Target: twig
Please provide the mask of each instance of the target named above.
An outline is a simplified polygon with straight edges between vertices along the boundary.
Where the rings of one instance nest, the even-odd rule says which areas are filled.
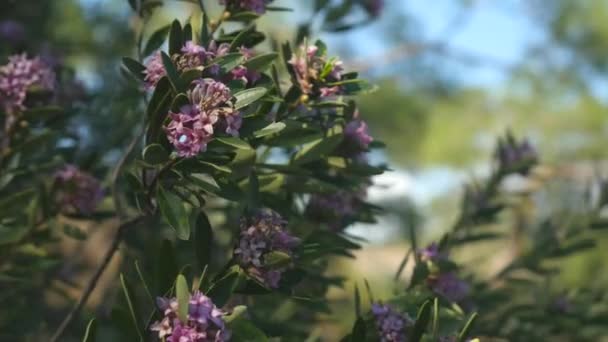
[[[103,258],[101,263],[83,291],[83,293],[80,299],[69,312],[51,338],[49,342],[57,342],[58,340],[63,334],[69,325],[80,312],[88,300],[94,289],[95,289],[100,278],[106,269],[117,250],[127,229],[140,223],[144,218],[144,216],[139,216],[126,222],[125,222],[120,225],[109,248]]]
[[[93,291],[96,287],[99,279],[104,272],[121,243],[126,229],[139,223],[145,216],[139,216],[135,218],[125,222],[120,225],[111,243],[110,247],[104,256],[100,265],[84,290],[80,299],[64,319],[54,334],[50,341],[55,342],[59,339],[69,325],[78,314],[87,301]],[[112,173],[111,188],[113,199],[118,217],[122,220],[126,218],[126,213],[123,208],[117,188],[118,179],[128,158],[139,141],[143,136],[145,129],[142,129],[140,133],[133,137],[127,148],[121,158],[118,162]]]

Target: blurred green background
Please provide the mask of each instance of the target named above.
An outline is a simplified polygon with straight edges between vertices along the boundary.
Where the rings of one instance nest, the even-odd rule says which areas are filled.
[[[366,276],[378,297],[389,296],[396,283],[391,280],[408,247],[408,227],[414,227],[422,241],[430,241],[449,228],[458,213],[462,183],[488,175],[496,137],[510,128],[517,136],[528,136],[540,153],[542,164],[530,180],[513,179],[508,185],[521,201],[501,222],[506,227],[521,227],[517,232],[533,239],[536,223],[556,213],[575,212],[577,202],[584,193],[583,186],[604,170],[608,153],[604,145],[608,134],[608,0],[434,0],[385,0],[385,8],[378,19],[349,31],[332,33],[316,30],[313,35],[326,41],[332,54],[341,56],[347,68],[357,70],[379,87],[378,92],[360,97],[360,110],[372,133],[388,145],[385,153],[371,156],[374,161],[387,161],[394,171],[375,178],[369,193],[370,200],[385,207],[388,213],[376,225],[351,227],[350,232],[371,239],[356,261],[337,259],[333,271],[359,283]],[[53,54],[73,67],[91,94],[97,94],[73,124],[85,139],[81,154],[113,164],[139,117],[132,111],[137,101],[135,89],[120,78],[120,57],[134,55],[135,30],[142,24],[131,12],[126,0],[3,0],[0,4],[0,20],[10,19],[28,23],[23,41],[10,42],[4,37],[0,49],[25,49]],[[313,1],[277,0],[276,5],[295,8],[293,12],[276,12],[263,17],[260,25],[279,41],[292,40],[300,24],[310,19]],[[563,261],[569,265],[558,286],[563,288],[592,282],[599,286],[608,286],[608,273],[597,271],[606,257],[606,252],[597,249],[585,255]],[[489,274],[517,251],[514,239],[493,244],[481,244],[474,249],[457,253],[457,259],[478,264],[474,271],[481,277]],[[176,18],[187,19],[195,5],[184,1],[167,1],[162,10],[156,11],[147,28],[148,34]],[[347,325],[352,321],[350,301],[352,288],[350,283],[346,291],[337,289],[329,294],[336,300],[337,317]],[[104,146],[105,155],[87,155],[87,146]],[[344,326],[332,325],[338,335]],[[534,196],[527,196],[530,189],[539,191]],[[121,90],[132,91],[133,97],[126,96]]]

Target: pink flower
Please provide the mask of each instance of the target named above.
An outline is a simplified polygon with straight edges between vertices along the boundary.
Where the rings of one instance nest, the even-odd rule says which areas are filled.
[[[161,53],[162,52],[158,51],[148,58],[145,64],[146,69],[144,72],[145,75],[144,80],[146,89],[150,89],[154,88],[160,79],[166,75],[166,71],[163,64],[162,59]]]
[[[216,307],[212,300],[198,291],[190,296],[188,307],[188,313],[186,322],[179,321],[177,313],[178,309],[178,303],[176,298],[165,298],[161,297],[157,298],[157,305],[159,309],[164,316],[162,320],[154,323],[150,328],[150,330],[157,332],[159,338],[171,342],[222,342],[230,340],[230,333],[227,329],[223,317],[226,313]]]
[[[197,106],[189,105],[181,108],[179,113],[170,113],[171,122],[165,128],[169,142],[176,148],[179,156],[186,157],[193,157],[202,151],[206,150],[207,143],[211,140],[213,133],[213,125],[217,120],[217,116],[209,115],[205,112],[199,110]]]
[[[293,249],[300,243],[299,239],[291,235],[285,230],[286,222],[279,214],[269,209],[261,209],[256,214],[251,217],[242,219],[241,227],[241,231],[237,245],[234,250],[234,256],[237,261],[251,276],[256,278],[270,288],[277,288],[283,273],[287,268],[284,266],[277,267],[266,263],[265,257],[268,253],[279,251],[293,256]]]
[[[72,165],[66,165],[56,172],[54,176],[56,189],[56,195],[57,201],[63,211],[68,211],[74,209],[79,213],[85,214],[89,214],[93,213],[99,203],[103,199],[104,193],[100,182],[96,178]]]
[[[468,283],[460,279],[452,272],[445,272],[447,273],[442,273],[437,276],[429,278],[428,281],[430,287],[432,291],[452,302],[460,302],[467,296],[470,291],[470,287]]]
[[[194,105],[198,106],[203,110],[210,110],[226,104],[231,100],[232,96],[230,89],[226,85],[221,82],[215,81],[212,79],[201,79],[194,82],[196,85],[193,90],[189,91],[188,95],[191,101]]]
[[[54,91],[56,81],[55,74],[50,67],[38,57],[29,60],[25,54],[10,56],[8,64],[0,67],[0,104],[5,112],[9,114],[24,110],[27,92],[33,88],[37,88],[46,91]]]
[[[344,130],[344,134],[346,139],[353,142],[358,145],[358,147],[364,150],[368,149],[369,145],[374,139],[369,135],[368,131],[368,127],[365,121],[358,119],[352,121],[347,124]]]
[[[405,313],[400,313],[388,305],[385,304],[373,303],[371,310],[375,320],[379,341],[384,342],[405,342],[407,339],[407,329],[412,326],[413,320]]]

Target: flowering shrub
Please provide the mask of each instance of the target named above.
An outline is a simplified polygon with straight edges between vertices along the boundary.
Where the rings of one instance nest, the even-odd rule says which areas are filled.
[[[326,294],[331,287],[343,287],[343,281],[327,273],[329,257],[353,257],[363,241],[344,232],[356,222],[373,223],[382,209],[367,202],[367,189],[388,167],[370,162],[369,152],[382,146],[358,111],[355,96],[375,89],[337,57],[330,57],[323,41],[312,42],[310,24],[294,42],[271,42],[254,24],[261,15],[282,9],[269,0],[219,0],[224,9],[212,20],[203,0],[185,23],[176,20],[154,32],[147,32],[146,23],[161,1],[129,0],[130,5],[141,24],[135,56],[122,58],[123,81],[135,100],[131,108],[138,124],[126,127],[132,142],[124,144],[120,157],[105,156],[110,162],[100,163],[99,151],[85,157],[69,128],[83,129],[83,123],[69,120],[76,115],[78,99],[63,95],[76,83],[66,66],[15,50],[0,67],[1,141],[0,173],[0,288],[18,299],[13,313],[0,313],[0,338],[12,341],[23,336],[54,341],[68,340],[84,333],[83,341],[106,340],[189,342],[208,341],[329,340],[312,332],[322,314],[331,313]],[[560,296],[538,306],[535,297],[514,295],[518,286],[542,290],[540,279],[550,273],[544,261],[595,247],[583,234],[602,225],[601,211],[608,202],[605,189],[577,226],[562,232],[549,221],[540,228],[549,232],[490,279],[478,279],[467,265],[457,262],[452,253],[472,242],[499,239],[492,226],[508,208],[501,186],[509,176],[530,177],[540,158],[528,140],[519,141],[510,133],[498,140],[493,171],[486,182],[466,186],[460,217],[442,238],[421,249],[414,229],[411,233],[411,248],[397,274],[395,297],[374,300],[374,286],[365,281],[369,305],[362,304],[358,285],[355,289],[352,330],[341,341],[467,341],[487,336],[515,340],[535,340],[555,336],[575,337],[577,332],[561,330],[560,322],[540,319],[549,311],[574,324],[594,326],[587,338],[605,337],[605,306],[592,311],[583,308],[594,303],[605,305],[605,295],[588,290],[588,296]],[[30,308],[41,306],[40,291],[69,278],[70,269],[61,254],[60,242],[67,237],[83,241],[87,236],[75,224],[116,224],[110,243],[76,302],[61,321],[55,317],[24,332],[18,323],[27,322]],[[315,14],[323,18],[324,29],[339,32],[380,16],[383,1],[315,1]],[[102,299],[108,310],[99,310],[94,317],[83,310],[119,248],[124,251],[118,279],[110,282],[119,294]],[[0,34],[20,41],[25,33],[15,21],[0,24]],[[405,282],[401,277],[407,264],[413,265]],[[356,13],[366,16],[362,22],[351,21]],[[49,311],[64,312],[65,308],[52,307]]]

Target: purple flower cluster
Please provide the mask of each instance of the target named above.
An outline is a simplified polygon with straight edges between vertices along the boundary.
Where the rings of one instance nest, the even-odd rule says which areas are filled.
[[[25,29],[23,25],[17,21],[8,19],[9,20],[4,20],[0,21],[0,38],[4,41],[14,43],[12,44],[18,43],[24,40],[26,35]]]
[[[358,208],[365,195],[365,191],[354,192],[352,191],[343,190],[332,193],[314,194],[311,197],[306,209],[307,216],[318,222],[327,223],[332,230],[337,231],[343,228],[348,223],[349,219],[353,218],[357,213]]]
[[[255,82],[260,78],[260,74],[254,71],[248,69],[243,65],[235,67],[227,77],[220,78],[218,64],[212,64],[213,60],[229,53],[230,45],[226,43],[218,44],[212,40],[206,48],[191,41],[187,41],[182,48],[179,54],[174,54],[171,58],[179,72],[191,69],[202,68],[206,68],[206,74],[218,81],[242,80],[246,84],[250,84]],[[148,90],[153,89],[161,78],[166,75],[160,51],[149,57],[145,64],[144,77],[145,86]],[[245,61],[253,56],[253,51],[242,46],[238,51],[243,54]]]
[[[212,139],[215,132],[222,130],[231,135],[237,136],[242,122],[240,113],[235,110],[231,100],[232,96],[229,88],[223,83],[209,79],[200,79],[193,82],[194,88],[188,91],[190,103],[181,107],[178,113],[169,112],[170,121],[164,128],[169,142],[174,146],[179,156],[186,157],[192,157],[206,150],[207,143]]]
[[[261,76],[261,74],[255,70],[251,70],[244,66],[245,65],[241,65],[234,68],[231,72],[231,80],[238,80],[242,81],[245,85],[252,84],[259,80]],[[240,47],[239,51],[243,56],[245,62],[255,56],[253,50],[244,47]]]
[[[341,80],[343,71],[342,61],[336,58],[328,59],[325,52],[317,46],[307,46],[303,45],[298,50],[291,58],[288,63],[292,66],[298,83],[302,92],[307,95],[317,97],[328,97],[340,94],[342,90],[339,86],[332,85],[332,82],[337,82]]]
[[[262,14],[265,13],[267,5],[273,1],[271,0],[220,0],[220,5],[226,5],[229,9],[231,8],[238,9],[242,9],[254,12],[258,14]]]
[[[144,76],[145,88],[149,90],[154,88],[160,79],[166,75],[166,71],[164,67],[160,50],[151,55],[147,60],[145,64]]]
[[[409,327],[413,324],[413,320],[405,313],[400,313],[388,305],[375,303],[372,306],[371,310],[374,317],[379,337],[381,342],[404,342],[408,339],[406,334]]]
[[[223,317],[226,314],[221,310],[217,308],[210,298],[197,291],[191,295],[189,302],[187,321],[182,323],[177,316],[178,306],[177,298],[165,298],[161,297],[157,298],[157,305],[164,316],[162,320],[153,324],[150,329],[157,332],[160,339],[169,342],[221,342],[230,340],[230,332],[226,329]]]
[[[523,175],[527,174],[532,166],[538,162],[538,154],[526,138],[521,141],[517,141],[511,134],[508,134],[504,139],[499,139],[495,153],[495,157],[498,162],[500,170],[507,173],[519,173]]]
[[[432,243],[426,247],[419,250],[418,253],[419,256],[422,261],[427,261],[436,262],[438,261],[447,259],[447,255],[439,250],[439,245],[435,242]]]
[[[466,298],[470,291],[470,287],[468,283],[460,279],[452,272],[444,272],[437,275],[430,276],[427,280],[430,289],[437,294],[452,302],[459,302]]]
[[[15,55],[10,56],[8,64],[0,66],[0,104],[6,113],[13,114],[26,108],[24,104],[27,96],[27,92],[34,89],[46,91],[50,91],[54,90],[56,81],[55,74],[51,68],[39,57],[28,59],[26,54]]]
[[[300,241],[298,238],[292,236],[285,230],[287,223],[279,214],[269,209],[261,209],[256,214],[249,218],[244,218],[241,223],[241,231],[239,237],[238,243],[234,250],[234,254],[235,258],[241,267],[246,270],[249,274],[270,288],[277,288],[283,273],[286,269],[286,265],[269,265],[266,257],[273,252],[282,252],[293,257],[293,251]]]
[[[85,214],[92,214],[101,200],[103,199],[104,193],[100,183],[96,178],[72,165],[66,165],[55,173],[54,178],[55,181],[57,201],[63,211],[75,210],[80,213]]]

